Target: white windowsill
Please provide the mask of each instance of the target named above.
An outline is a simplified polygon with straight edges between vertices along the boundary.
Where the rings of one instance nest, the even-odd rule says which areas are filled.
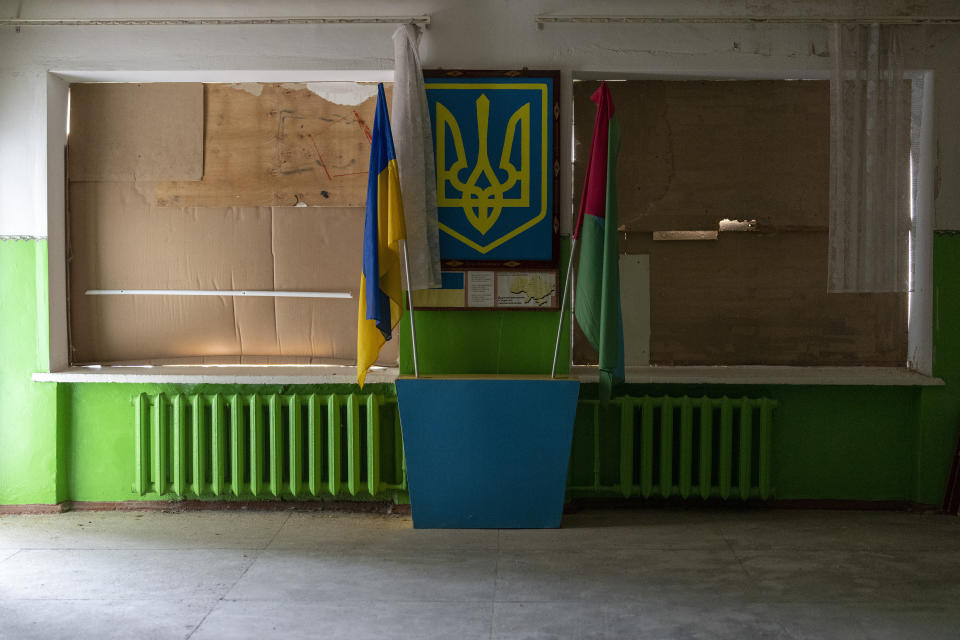
[[[626,382],[643,384],[666,383],[701,384],[754,384],[777,385],[892,386],[944,386],[943,380],[905,368],[891,367],[818,367],[753,365],[749,366],[662,366],[628,367],[626,371]],[[574,366],[570,373],[582,382],[597,382],[598,376],[596,366]]]
[[[625,382],[645,384],[730,384],[872,386],[944,386],[943,380],[904,368],[870,367],[718,366],[651,366],[627,368]],[[32,380],[38,382],[95,383],[228,384],[353,384],[356,380],[355,367],[349,366],[168,366],[124,366],[72,367],[63,371],[47,373],[33,373]],[[398,368],[371,369],[366,378],[367,383],[393,383],[398,377]],[[598,382],[597,367],[577,366],[571,369],[571,376],[585,383]]]
[[[62,371],[46,373],[33,373],[32,380],[37,382],[99,383],[217,384],[356,384],[356,369],[352,366],[317,365],[309,366],[222,366],[200,365],[178,366],[174,365],[152,366],[104,366],[95,367],[75,366]],[[372,368],[367,375],[365,383],[393,383],[398,375],[398,368]]]

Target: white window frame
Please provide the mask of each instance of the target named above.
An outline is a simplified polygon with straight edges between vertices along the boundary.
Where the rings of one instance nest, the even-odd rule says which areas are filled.
[[[923,80],[920,106],[921,123],[918,139],[912,140],[914,149],[918,150],[915,207],[913,213],[913,232],[911,236],[911,288],[908,294],[908,334],[907,361],[900,367],[818,366],[639,366],[626,368],[627,383],[784,384],[942,386],[943,381],[932,376],[933,289],[932,272],[933,245],[934,135],[934,71],[907,71],[909,78]],[[566,102],[571,114],[573,107],[573,80],[663,80],[667,81],[726,80],[737,81],[760,80],[830,80],[828,70],[804,70],[792,72],[773,70],[738,74],[706,72],[668,73],[579,72],[572,75]],[[579,365],[570,368],[582,381],[598,380],[596,367]],[[575,187],[570,179],[569,197],[572,205]],[[565,132],[573,141],[573,121]],[[568,172],[573,174],[573,156],[571,151]],[[569,334],[571,359],[573,351],[573,331]],[[574,322],[571,308],[569,321]]]
[[[218,83],[256,82],[271,83],[340,81],[367,82],[393,82],[393,70],[309,71],[304,70],[154,71],[71,70],[52,70],[47,73],[46,104],[46,148],[48,257],[49,343],[48,370],[33,375],[34,381],[73,382],[199,383],[287,384],[356,383],[355,367],[330,365],[220,366],[71,366],[69,355],[66,267],[66,177],[65,155],[69,84],[85,82],[185,82]],[[393,382],[398,374],[397,368],[374,367],[367,376],[367,383]]]
[[[79,82],[274,82],[353,81],[392,82],[393,70],[373,70],[319,71],[295,70],[174,70],[168,71],[52,70],[47,73],[46,100],[46,141],[49,331],[45,337],[41,326],[41,342],[48,343],[47,370],[33,375],[35,381],[72,382],[300,384],[351,383],[356,379],[354,367],[238,366],[210,367],[70,367],[68,335],[66,264],[66,188],[65,159],[67,108],[69,84]],[[919,175],[912,268],[914,288],[911,294],[908,327],[909,368],[847,367],[640,367],[627,371],[628,382],[646,383],[898,385],[909,386],[943,385],[942,381],[932,377],[933,288],[932,284],[934,128],[934,72],[923,70],[924,86],[922,125],[919,144]],[[659,80],[741,80],[828,79],[828,72],[807,70],[798,72],[777,71],[737,74],[711,72],[627,74],[620,72],[563,72],[561,89],[565,105],[560,148],[572,149],[572,81],[617,78]],[[568,215],[563,220],[564,229],[568,231],[573,208],[572,158],[561,173],[561,184],[569,195]],[[367,382],[392,382],[399,375],[396,368],[370,371]],[[571,373],[586,383],[596,379],[596,368],[571,368]]]

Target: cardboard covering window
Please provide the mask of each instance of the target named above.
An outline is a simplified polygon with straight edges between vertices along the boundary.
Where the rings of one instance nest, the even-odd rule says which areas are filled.
[[[76,84],[71,87],[70,138],[68,162],[70,180],[81,181],[200,180],[203,176],[203,85],[194,83],[131,84],[98,83],[94,84]]]
[[[618,174],[622,254],[649,255],[649,295],[646,308],[650,318],[649,363],[664,365],[768,365],[905,366],[907,345],[907,303],[905,294],[827,294],[827,242],[829,171],[829,89],[826,81],[629,81],[610,84],[623,135]],[[595,106],[588,100],[597,82],[574,83],[575,181],[579,201]],[[653,232],[688,230],[718,231],[722,219],[751,221],[735,231],[719,231],[716,240],[654,241]],[[576,327],[573,354],[574,364],[596,364],[596,353]],[[635,296],[643,287],[626,279],[621,284],[623,296]]]
[[[365,163],[370,147],[360,120],[372,121],[373,101],[361,85],[359,104],[339,104],[325,100],[304,85],[205,85],[191,85],[206,91],[206,112],[180,114],[186,129],[199,116],[206,160],[200,180],[183,182],[178,175],[151,174],[150,181],[71,181],[69,186],[71,355],[73,363],[232,363],[355,364],[356,326],[366,175],[345,177],[338,187],[325,186],[326,171],[352,153],[354,165]],[[288,174],[290,138],[279,124],[282,117],[309,123],[321,112],[342,122],[322,137],[326,166],[309,162]],[[88,296],[88,289],[257,290],[350,292],[352,299],[204,297],[188,296]],[[385,346],[378,364],[396,365],[396,339]],[[94,89],[119,85],[91,85],[76,95],[107,99]],[[70,135],[70,157],[97,157],[95,152],[71,149],[78,142]],[[179,85],[154,85],[155,93],[181,90]],[[159,204],[156,194],[163,189],[170,199]],[[310,141],[307,126],[295,136]],[[324,206],[302,206],[310,199]],[[268,131],[265,120],[277,125]]]

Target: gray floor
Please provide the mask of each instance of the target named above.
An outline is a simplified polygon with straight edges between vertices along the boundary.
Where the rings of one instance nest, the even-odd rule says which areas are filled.
[[[109,512],[0,517],[0,638],[260,638],[451,638],[459,640],[478,638],[891,638],[960,638],[960,519],[949,516],[870,512],[675,510],[591,511],[565,516],[563,529],[543,531],[460,531],[412,530],[409,517],[285,512],[119,513]]]

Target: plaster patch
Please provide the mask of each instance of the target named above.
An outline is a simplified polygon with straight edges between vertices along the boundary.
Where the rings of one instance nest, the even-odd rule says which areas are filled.
[[[232,83],[231,86],[233,89],[245,91],[254,96],[258,97],[262,94],[263,88],[262,83],[250,82],[244,83]]]
[[[295,84],[296,88],[304,88],[332,103],[345,106],[354,106],[359,105],[377,95],[377,85],[372,83],[336,82],[313,82],[304,84]]]

